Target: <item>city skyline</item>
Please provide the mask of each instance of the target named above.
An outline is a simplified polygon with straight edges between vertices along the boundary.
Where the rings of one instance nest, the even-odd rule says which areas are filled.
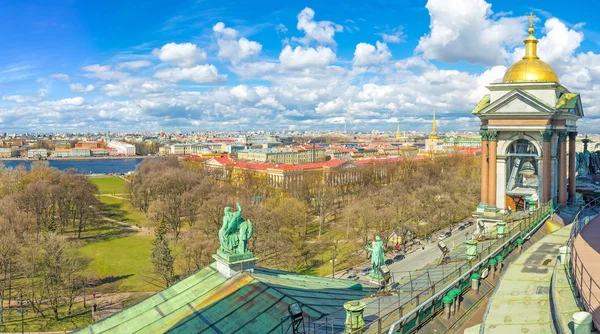
[[[7,5],[3,21],[5,53],[0,57],[0,130],[4,132],[201,131],[222,131],[343,130],[345,121],[349,131],[395,131],[399,120],[402,131],[428,131],[431,127],[431,114],[436,107],[440,132],[478,130],[478,120],[470,114],[488,84],[500,80],[509,65],[522,56],[528,13],[534,12],[540,57],[555,68],[563,84],[581,93],[587,120],[580,125],[581,132],[595,133],[600,122],[593,88],[600,78],[597,68],[600,36],[594,23],[585,14],[553,4],[534,1],[527,5],[514,2],[471,0],[450,4],[446,1],[432,0],[372,4],[348,3],[337,6],[308,1],[285,4],[261,2],[254,8],[245,8],[242,2],[232,2],[227,5],[201,2],[142,4],[107,2],[45,4],[33,2]]]

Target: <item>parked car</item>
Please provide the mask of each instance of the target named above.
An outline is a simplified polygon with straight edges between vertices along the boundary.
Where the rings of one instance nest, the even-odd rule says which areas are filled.
[[[391,259],[387,259],[386,261],[385,259],[385,264],[388,265],[390,265],[394,263],[395,262]]]
[[[400,284],[397,282],[395,282],[391,284],[390,287],[391,290],[395,290],[399,288]]]
[[[449,237],[453,234],[450,232],[446,232],[445,235],[447,237]]]
[[[345,278],[348,280],[357,280],[358,278],[358,276],[356,274],[352,274],[347,277]]]
[[[404,259],[406,257],[403,255],[396,255],[393,259],[393,261],[397,262]]]
[[[463,225],[462,225],[458,227],[458,231],[461,231],[465,229],[466,227]]]
[[[368,268],[363,269],[360,273],[361,273],[361,275],[365,276],[369,274],[372,270],[372,268],[370,267]]]
[[[445,232],[443,235],[442,233],[439,237],[439,240],[442,240],[446,238],[447,236]]]

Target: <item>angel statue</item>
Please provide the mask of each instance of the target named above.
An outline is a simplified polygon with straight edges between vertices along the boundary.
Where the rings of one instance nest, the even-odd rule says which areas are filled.
[[[366,245],[365,249],[372,252],[371,257],[371,261],[372,271],[371,275],[376,278],[382,278],[381,268],[384,264],[385,260],[384,255],[384,249],[383,242],[379,236],[376,236],[375,241],[372,242],[372,246]]]
[[[222,227],[218,232],[220,243],[220,250],[226,253],[233,254],[243,254],[247,252],[248,241],[253,234],[253,227],[250,221],[241,217],[242,209],[239,203],[236,204],[237,210],[236,212],[232,212],[230,207],[226,207],[224,210],[223,223]]]

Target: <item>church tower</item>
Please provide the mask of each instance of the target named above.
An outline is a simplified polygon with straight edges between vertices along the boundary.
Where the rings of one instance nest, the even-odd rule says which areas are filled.
[[[481,166],[481,200],[476,212],[477,215],[492,217],[510,208],[514,210],[542,204],[553,201],[565,206],[575,196],[575,141],[577,133],[576,121],[583,116],[583,108],[579,94],[570,92],[567,88],[561,85],[558,76],[551,66],[541,60],[537,54],[537,40],[534,35],[533,17],[531,13],[527,38],[525,40],[525,56],[509,68],[505,74],[501,83],[494,83],[487,86],[490,92],[482,98],[472,113],[481,120],[482,153]],[[569,181],[567,195],[567,165]],[[567,139],[569,143],[569,151],[567,155]]]

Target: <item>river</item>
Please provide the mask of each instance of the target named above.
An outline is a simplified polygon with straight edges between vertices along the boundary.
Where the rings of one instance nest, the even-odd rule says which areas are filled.
[[[127,159],[91,159],[87,160],[83,159],[73,160],[50,160],[46,161],[50,166],[61,170],[74,169],[81,173],[88,174],[117,174],[130,172],[135,170],[140,163],[144,160],[140,158],[136,159],[129,158]],[[30,169],[33,162],[32,160],[2,160],[0,162],[7,168],[13,168],[22,164],[28,169]]]

